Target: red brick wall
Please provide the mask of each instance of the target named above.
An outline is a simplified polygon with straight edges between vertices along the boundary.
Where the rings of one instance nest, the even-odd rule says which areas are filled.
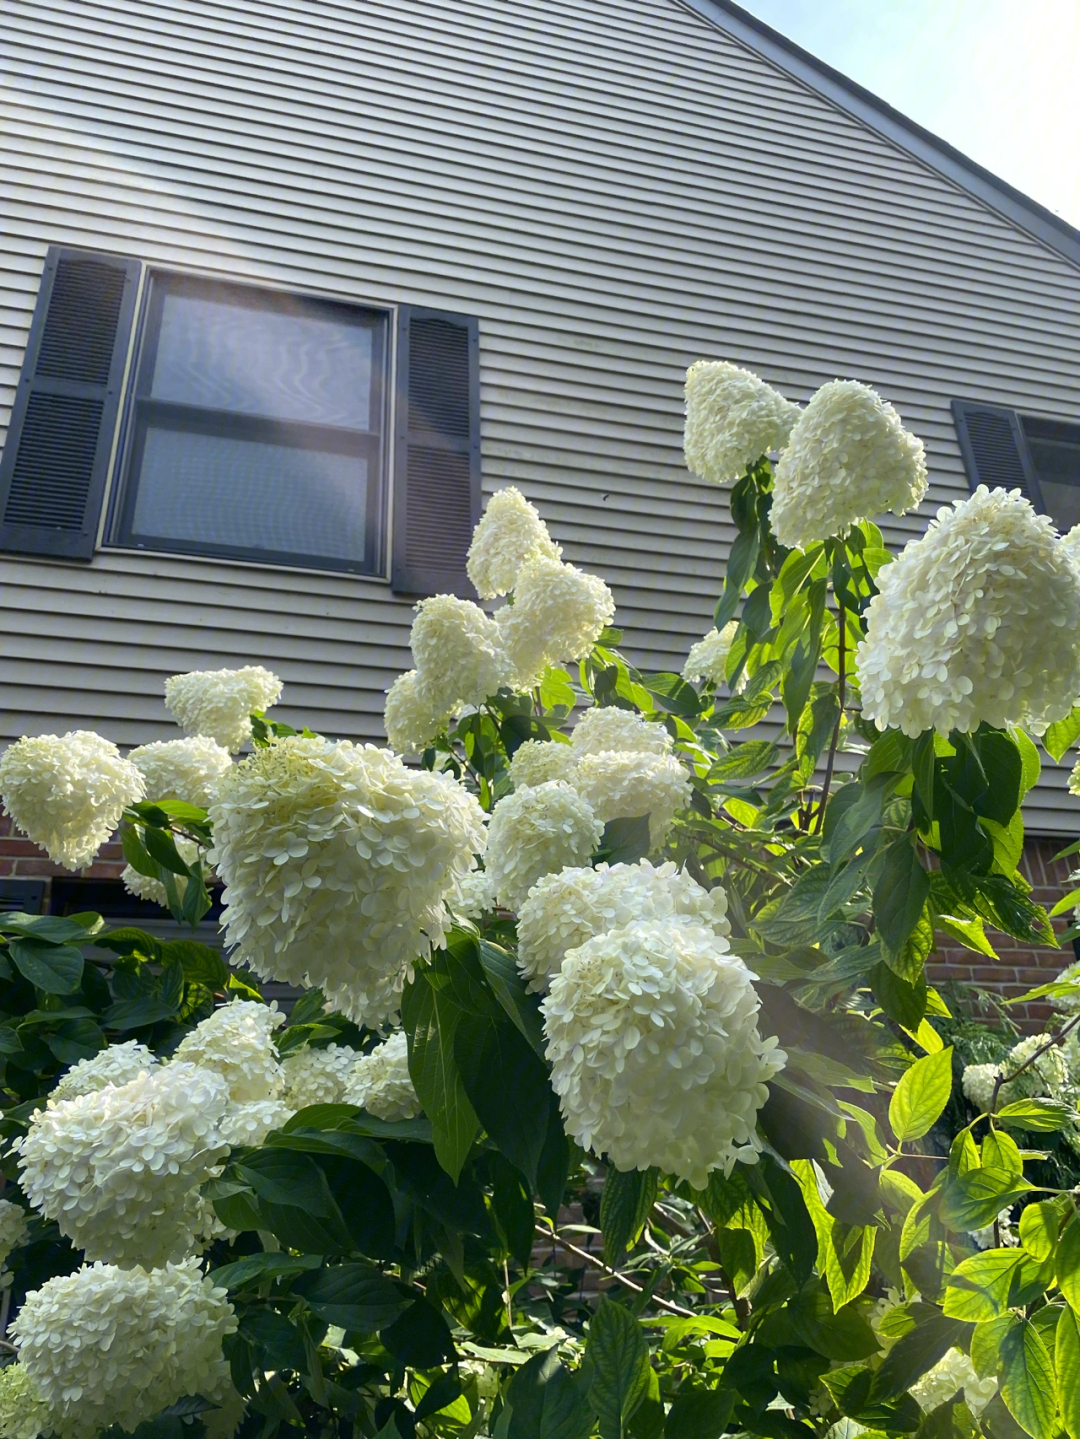
[[[1070,944],[1063,950],[1026,948],[1008,936],[991,934],[991,940],[1000,957],[997,963],[966,949],[946,943],[939,944],[927,969],[931,984],[952,981],[995,992],[1007,999],[1047,981],[1075,958]],[[1028,839],[1021,868],[1033,885],[1033,898],[1050,908],[1065,891],[1069,872],[1080,860],[1053,861],[1053,855],[1065,845],[1063,840]],[[71,874],[52,863],[32,842],[16,834],[10,819],[0,815],[0,876],[50,879]],[[85,879],[118,879],[125,863],[118,842],[112,839],[102,850],[95,864],[79,873]],[[1017,1007],[1011,1012],[1022,1029],[1038,1032],[1052,1013],[1048,1005],[1039,1002]],[[1058,932],[1064,931],[1071,916],[1053,921]]]
[[[1075,958],[1070,942],[1062,949],[1028,947],[1006,935],[988,931],[988,936],[999,957],[998,962],[948,942],[939,944],[927,968],[928,979],[933,985],[948,981],[972,985],[1007,998],[1018,995],[1050,980]],[[1021,864],[1022,871],[1033,885],[1032,898],[1049,909],[1068,889],[1067,881],[1070,871],[1080,864],[1080,857],[1054,863],[1053,856],[1066,845],[1067,841],[1030,838],[1026,842]],[[1040,1032],[1054,1012],[1044,1001],[1013,1007],[1009,1012],[1024,1031]],[[1059,934],[1071,923],[1072,915],[1065,915],[1052,921]]]
[[[0,877],[43,878],[48,881],[54,877],[73,878],[73,874],[50,861],[41,849],[16,831],[10,818],[0,814]],[[125,865],[119,841],[112,839],[104,846],[94,864],[78,873],[81,879],[118,879]]]

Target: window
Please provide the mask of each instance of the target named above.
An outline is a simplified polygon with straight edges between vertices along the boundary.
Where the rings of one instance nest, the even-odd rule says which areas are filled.
[[[1038,510],[1049,515],[1061,533],[1080,523],[1080,425],[1020,413],[1005,407],[966,401],[954,401],[952,406],[959,441],[972,490],[980,483],[990,487],[1019,488]]]
[[[149,267],[134,258],[54,246],[47,257],[0,467],[0,550],[87,562],[101,543],[116,549],[156,551],[386,577],[398,594],[469,593],[464,558],[480,506],[479,341],[476,317],[404,304],[381,308]]]
[[[354,307],[155,272],[150,278],[131,412],[125,475],[111,539],[122,547],[166,550],[375,573],[382,569],[383,457],[386,315]]]

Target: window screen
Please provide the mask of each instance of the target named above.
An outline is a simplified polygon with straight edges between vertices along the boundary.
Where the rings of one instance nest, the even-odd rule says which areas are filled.
[[[384,517],[383,411],[386,320],[384,314],[351,306],[156,272],[151,279],[128,437],[126,473],[112,538],[121,546],[223,556],[370,573],[382,569]]]
[[[1060,531],[1064,533],[1080,522],[1080,426],[1035,417],[1021,417],[1021,423],[1031,459],[1036,474],[1044,508]]]

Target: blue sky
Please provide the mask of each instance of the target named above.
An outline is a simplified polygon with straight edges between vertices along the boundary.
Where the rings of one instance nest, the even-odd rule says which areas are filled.
[[[1080,228],[1080,0],[739,0],[745,8],[1074,225]]]

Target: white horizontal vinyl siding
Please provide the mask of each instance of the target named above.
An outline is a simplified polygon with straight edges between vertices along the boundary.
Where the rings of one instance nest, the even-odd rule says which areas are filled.
[[[367,0],[361,5],[317,1],[7,0],[0,40],[6,82],[0,96],[0,429],[7,423],[47,244],[66,243],[369,302],[430,304],[480,316],[484,489],[514,482],[539,504],[569,559],[600,572],[614,588],[630,652],[648,667],[675,667],[709,623],[731,537],[726,494],[688,476],[681,459],[681,382],[686,365],[703,354],[745,363],[798,400],[838,374],[879,386],[928,445],[933,489],[922,513],[889,526],[897,541],[917,532],[936,504],[967,493],[948,401],[969,396],[1080,421],[1080,273],[1062,257],[673,0]],[[369,579],[108,550],[86,566],[0,556],[0,737],[89,723],[123,744],[167,735],[161,680],[181,669],[262,661],[287,680],[282,718],[341,735],[379,737],[382,690],[408,661],[409,606]],[[1080,824],[1061,771],[1041,786],[1028,820],[1033,828],[1069,833]]]

